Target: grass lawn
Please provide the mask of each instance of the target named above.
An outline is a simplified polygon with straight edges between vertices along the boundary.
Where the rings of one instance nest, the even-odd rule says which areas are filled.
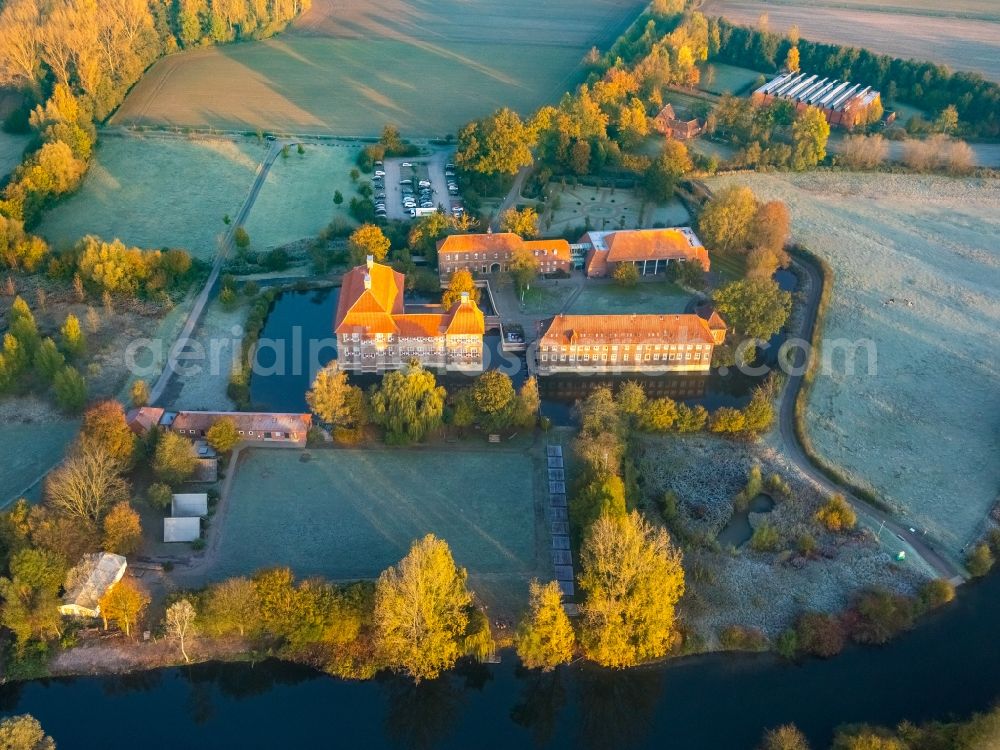
[[[708,180],[711,189],[733,183],[749,185],[762,200],[782,199],[789,204],[795,238],[829,261],[836,277],[824,337],[827,342],[858,342],[853,369],[846,367],[843,353],[817,375],[806,414],[808,429],[819,452],[873,486],[901,509],[902,517],[915,528],[928,530],[954,550],[978,534],[1000,488],[1000,432],[1000,370],[996,367],[1000,341],[1000,251],[995,240],[1000,233],[1000,181],[907,175],[815,173],[803,174],[745,175]],[[874,367],[869,367],[866,352],[874,352]]]
[[[357,193],[349,175],[361,146],[346,143],[333,145],[305,144],[305,153],[300,155],[294,147],[289,149],[288,158],[279,157],[272,166],[245,225],[251,239],[251,249],[262,250],[316,235],[337,215],[351,222],[347,209],[350,199]],[[341,191],[345,201],[338,207],[332,202],[335,190]]]
[[[568,298],[575,288],[572,284],[566,283],[555,285],[547,281],[545,286],[535,285],[525,292],[523,298],[523,312],[528,314],[541,315],[554,315],[560,311]]]
[[[658,281],[640,282],[635,288],[623,288],[612,282],[598,282],[588,281],[580,294],[567,311],[572,314],[675,314],[682,313],[690,298],[689,294],[672,282]]]
[[[710,93],[721,95],[727,93],[739,95],[745,93],[762,74],[758,71],[721,63],[706,63],[701,66],[701,77],[699,88]]]
[[[552,575],[544,534],[534,488],[541,485],[533,460],[524,453],[510,451],[422,450],[324,450],[308,452],[275,449],[249,451],[236,470],[211,578],[249,573],[264,566],[289,565],[300,575],[318,574],[334,579],[372,578],[404,556],[413,540],[431,532],[448,541],[458,564],[467,567],[471,576],[498,582],[499,588],[516,587],[519,596],[532,575]]]
[[[711,271],[718,274],[723,282],[726,282],[743,278],[746,272],[746,256],[738,254],[725,254],[710,252],[710,263]]]
[[[193,140],[159,137],[114,137],[104,136],[81,189],[46,213],[38,232],[55,245],[72,244],[85,234],[96,234],[108,240],[118,237],[128,244],[144,248],[180,247],[205,260],[214,257],[218,239],[224,232],[223,216],[235,215],[245,198],[265,149],[254,140]]]
[[[0,508],[16,499],[28,485],[60,461],[69,443],[75,436],[79,426],[75,419],[55,422],[9,423],[0,424],[0,456],[4,457],[0,463]],[[28,494],[30,499],[38,499],[41,486],[37,486]]]

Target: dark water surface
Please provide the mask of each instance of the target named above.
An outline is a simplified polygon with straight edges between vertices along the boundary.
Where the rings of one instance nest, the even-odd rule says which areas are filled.
[[[395,676],[359,683],[341,681],[295,666],[273,661],[256,664],[211,664],[154,671],[127,677],[60,679],[0,687],[0,713],[29,712],[37,717],[63,750],[75,748],[278,748],[327,747],[379,750],[386,748],[648,748],[682,750],[753,748],[766,728],[794,721],[818,748],[826,747],[836,725],[847,722],[895,723],[953,718],[989,708],[1000,692],[1000,651],[996,644],[1000,575],[964,589],[956,602],[920,624],[916,630],[881,648],[854,648],[829,661],[812,660],[796,665],[765,655],[714,655],[677,660],[648,668],[619,672],[576,666],[548,675],[522,672],[509,652],[499,665],[465,667],[439,680],[415,686]]]

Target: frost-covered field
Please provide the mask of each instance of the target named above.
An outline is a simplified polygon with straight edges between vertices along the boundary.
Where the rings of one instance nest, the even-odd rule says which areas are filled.
[[[356,187],[349,176],[361,147],[355,144],[339,143],[334,145],[305,144],[303,155],[291,148],[287,157],[277,159],[272,166],[245,225],[251,240],[251,249],[262,250],[316,236],[336,215],[351,222],[347,209],[350,199],[356,195]],[[339,207],[333,203],[335,190],[340,190],[345,200]]]
[[[874,585],[911,593],[927,573],[919,563],[896,564],[894,538],[885,532],[879,541],[869,528],[847,535],[834,535],[821,528],[812,518],[826,497],[813,483],[766,443],[739,443],[709,436],[643,436],[641,472],[651,499],[670,489],[678,496],[679,520],[690,534],[714,540],[732,516],[734,496],[744,488],[751,464],[758,463],[765,477],[777,472],[791,487],[790,498],[771,493],[776,504],[771,512],[749,514],[752,528],[768,523],[777,529],[781,538],[776,552],[754,552],[747,543],[734,550],[725,546],[715,550],[704,544],[689,545],[684,552],[690,592],[686,598],[685,617],[704,637],[711,638],[727,625],[740,624],[758,628],[774,638],[804,609],[833,612],[843,610],[857,590]],[[808,558],[796,553],[797,540],[808,533],[817,543],[817,554]]]
[[[761,197],[786,200],[792,212],[795,237],[832,262],[836,280],[824,338],[870,339],[877,348],[877,372],[867,373],[861,356],[854,375],[836,367],[817,378],[807,414],[813,441],[824,455],[874,486],[899,507],[913,526],[926,529],[956,548],[974,538],[1000,489],[1000,246],[1000,181],[905,175],[814,173],[727,177],[710,180],[712,188],[733,182],[750,185]]]
[[[70,244],[87,234],[96,234],[108,240],[118,237],[128,244],[144,248],[177,247],[188,249],[196,258],[211,259],[216,252],[218,240],[225,231],[224,216],[236,214],[245,198],[266,148],[254,140],[186,139],[150,136],[103,137],[82,188],[47,213],[39,229],[40,233],[55,245]]]
[[[24,151],[30,140],[30,136],[13,134],[4,132],[0,132],[0,180],[7,176],[21,161]]]

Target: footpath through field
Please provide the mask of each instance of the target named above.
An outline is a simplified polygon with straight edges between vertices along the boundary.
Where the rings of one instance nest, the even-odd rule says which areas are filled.
[[[211,272],[196,300],[177,339],[171,346],[164,368],[151,391],[149,401],[152,405],[157,403],[162,396],[177,366],[180,353],[184,351],[192,336],[217,282],[223,265],[233,246],[235,229],[245,223],[265,181],[271,167],[284,146],[292,144],[280,141],[274,141],[257,169],[256,175],[245,200],[221,241]]]

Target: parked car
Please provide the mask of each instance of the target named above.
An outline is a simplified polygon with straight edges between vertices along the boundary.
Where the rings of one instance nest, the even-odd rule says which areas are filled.
[[[400,180],[399,184],[402,185],[407,185],[412,186],[413,182],[413,180],[409,178],[405,178]]]
[[[408,167],[412,168],[413,166],[413,164],[409,162],[402,162],[401,165],[401,167]]]
[[[431,187],[431,182],[427,180],[419,180],[418,185],[421,187],[427,187],[427,188]]]
[[[374,172],[374,175],[376,178],[385,176],[385,171],[380,169],[376,169]]]
[[[446,170],[450,170],[454,171],[455,169],[455,164],[450,162],[445,165]]]

